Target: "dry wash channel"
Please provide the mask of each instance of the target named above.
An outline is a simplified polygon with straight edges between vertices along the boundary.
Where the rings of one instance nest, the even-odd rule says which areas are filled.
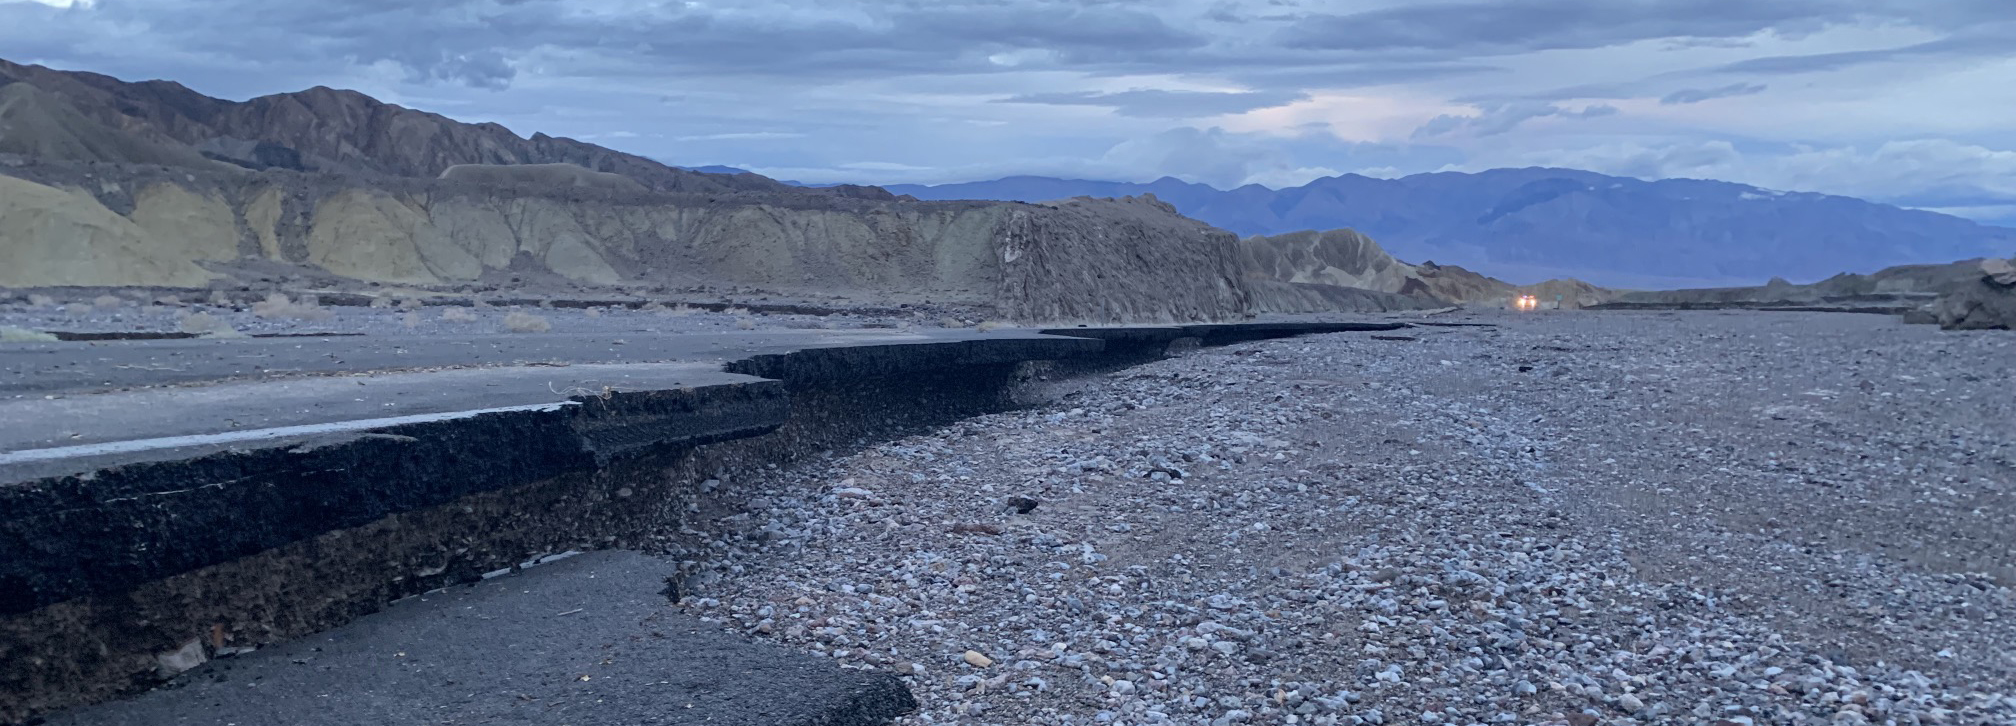
[[[0,562],[0,722],[24,721],[148,688],[211,660],[291,641],[358,619],[392,602],[568,551],[617,549],[678,550],[676,533],[693,520],[707,494],[754,467],[769,467],[1012,406],[1015,386],[1032,376],[1125,365],[1157,357],[1177,340],[1211,345],[1308,333],[1403,328],[1401,322],[1185,326],[1057,331],[1069,335],[948,333],[922,342],[791,348],[742,358],[719,371],[622,392],[559,389],[548,401],[482,400],[456,414],[274,427],[253,431],[100,442],[75,447],[10,445],[0,457],[0,545],[15,555]],[[734,668],[783,670],[834,688],[755,692],[738,703],[774,701],[808,723],[873,722],[909,707],[909,694],[892,678],[808,666],[789,655],[765,650]],[[64,416],[91,418],[93,403],[244,387],[255,397],[281,395],[278,382],[240,382],[166,392],[103,393],[12,402],[8,417],[62,427]],[[525,374],[510,368],[459,372],[476,391],[484,378]],[[52,344],[34,354],[99,356],[105,351]],[[227,410],[226,403],[198,397],[212,408],[176,412],[178,421]],[[716,638],[661,625],[651,637]],[[708,641],[706,647],[738,658],[745,644]],[[76,723],[120,723],[109,716],[72,711]],[[639,574],[631,565],[603,560],[594,565]],[[152,425],[134,413],[132,428]],[[213,678],[224,661],[203,667]]]

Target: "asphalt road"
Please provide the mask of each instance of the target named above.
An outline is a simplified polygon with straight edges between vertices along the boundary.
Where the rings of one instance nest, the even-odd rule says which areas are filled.
[[[555,333],[516,335],[412,336],[346,336],[275,338],[150,340],[11,344],[0,348],[0,400],[107,392],[232,380],[262,380],[377,371],[422,371],[448,368],[600,363],[605,364],[682,362],[719,363],[761,353],[782,352],[812,347],[918,342],[1029,335],[1010,331],[981,332],[971,329],[932,329],[916,332],[888,330],[776,330],[723,333],[629,334],[610,335]]]
[[[850,669],[787,648],[752,641],[677,612],[662,591],[675,563],[632,552],[604,551],[583,554],[481,582],[412,598],[334,630],[236,657],[210,661],[164,688],[130,699],[65,712],[49,719],[48,726],[231,726],[235,725],[346,726],[361,724],[713,725],[840,726],[881,723],[915,706],[908,692],[893,675]]]
[[[1036,337],[1033,331],[934,329],[922,332],[886,330],[772,330],[729,333],[609,335],[337,336],[314,338],[199,339],[11,344],[0,352],[0,483],[76,473],[109,465],[190,457],[237,446],[292,443],[404,423],[468,416],[501,409],[563,405],[573,397],[603,392],[688,388],[758,380],[720,371],[726,361],[811,348]]]

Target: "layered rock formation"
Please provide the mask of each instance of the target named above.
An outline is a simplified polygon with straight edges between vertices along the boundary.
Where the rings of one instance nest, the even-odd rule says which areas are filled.
[[[544,273],[590,285],[737,285],[875,300],[906,297],[993,307],[1004,317],[1020,320],[1146,321],[1217,320],[1246,315],[1250,302],[1239,273],[1236,242],[1230,235],[1174,214],[1152,199],[1081,200],[1051,205],[981,202],[918,202],[819,195],[665,193],[623,188],[589,172],[549,167],[514,169],[478,184],[459,171],[443,179],[387,179],[365,184],[351,178],[280,171],[222,172],[156,167],[18,161],[0,170],[0,286],[29,287],[49,284],[202,286],[220,263],[251,260],[285,263],[363,282],[439,285],[474,281],[502,271]],[[555,179],[600,180],[592,184],[554,183]]]

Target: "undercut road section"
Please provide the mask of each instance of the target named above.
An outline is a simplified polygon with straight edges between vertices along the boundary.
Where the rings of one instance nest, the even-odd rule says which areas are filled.
[[[1018,391],[1041,382],[1160,359],[1169,349],[1326,333],[1395,330],[1410,324],[1389,319],[1068,329],[762,330],[709,334],[379,336],[30,342],[0,348],[9,377],[0,388],[0,547],[11,554],[0,562],[0,722],[27,720],[156,686],[188,683],[193,668],[229,668],[238,659],[358,621],[405,597],[444,592],[566,552],[630,549],[672,555],[650,589],[678,595],[702,560],[693,533],[711,525],[734,480],[1019,405]],[[893,713],[829,700],[802,713],[854,714],[807,724],[878,723]],[[662,700],[701,699],[710,681],[676,694],[609,707],[650,710]],[[816,669],[837,684],[870,683],[822,659]],[[447,707],[423,699],[409,702],[414,715]],[[903,691],[890,674],[880,674],[882,692]],[[754,688],[736,697],[746,703],[770,700]],[[852,694],[852,685],[804,694]]]

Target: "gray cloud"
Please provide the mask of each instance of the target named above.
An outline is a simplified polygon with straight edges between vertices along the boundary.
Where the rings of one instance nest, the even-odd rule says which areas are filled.
[[[1713,70],[1720,73],[1787,74],[1833,71],[1860,65],[1905,61],[1924,58],[2005,57],[2016,52],[2016,23],[1988,26],[1968,33],[1917,44],[1892,48],[1802,55],[1769,56],[1726,64]]]
[[[2016,56],[2016,14],[2005,0],[1314,0],[712,0],[691,3],[626,0],[99,0],[87,9],[0,2],[0,57],[137,79],[168,77],[205,93],[235,98],[322,85],[359,88],[394,102],[529,132],[585,136],[676,163],[786,169],[825,181],[946,180],[1012,171],[1284,183],[1325,170],[1384,169],[1407,174],[1518,151],[1573,159],[1568,151],[1631,143],[1661,150],[1588,158],[1615,168],[1739,176],[1810,148],[1869,148],[1888,139],[1939,137],[1985,150],[2009,139],[2009,121],[1979,89],[2016,77],[1984,60]],[[1846,90],[1891,89],[1919,72],[1966,72],[1914,90],[1940,114],[1898,113],[1872,98],[1864,115]],[[1659,108],[1600,123],[1566,122],[1618,113],[1607,99],[1686,104],[1715,98],[1741,109],[1711,118]],[[1925,205],[2008,199],[2005,193],[1965,195],[2007,164],[1996,162],[1928,194]],[[1845,164],[1836,172],[1793,177],[1848,190],[1893,188],[1888,178],[1852,182],[1874,166]],[[1241,131],[1195,130],[1192,119],[1279,106],[1308,97],[1295,108],[1218,122]],[[1739,138],[1782,144],[1729,158],[1709,141]],[[1889,158],[1915,164],[1931,151],[1891,149]],[[1399,151],[1374,153],[1345,140],[1391,142]],[[1914,44],[1870,50],[1870,38],[1907,39]],[[1109,107],[1112,113],[1073,112],[1069,106]]]
[[[413,77],[423,80],[436,80],[466,84],[472,87],[499,90],[508,88],[516,73],[516,69],[498,51],[488,50],[465,54],[440,54],[436,57],[426,58],[416,61],[410,58],[404,63]]]
[[[1254,85],[1337,89],[1393,85],[1507,73],[1505,67],[1481,63],[1390,61],[1320,64],[1283,58],[1270,60],[1250,59],[1245,62],[1227,61],[1215,66],[1229,77]]]
[[[1760,84],[1738,83],[1716,88],[1706,89],[1684,89],[1667,94],[1660,99],[1662,105],[1677,105],[1698,103],[1715,99],[1735,97],[1757,94],[1767,90],[1767,86]]]
[[[1508,133],[1527,121],[1538,118],[1553,117],[1584,119],[1615,115],[1619,109],[1609,105],[1593,105],[1578,111],[1571,111],[1549,103],[1523,101],[1486,106],[1476,115],[1440,115],[1413,131],[1413,139],[1424,139],[1464,132],[1474,136],[1492,136]]]
[[[1025,103],[1059,105],[1082,105],[1108,107],[1123,116],[1175,118],[1192,118],[1241,113],[1257,109],[1281,106],[1309,98],[1306,93],[1287,91],[1231,92],[1213,92],[1137,89],[1119,92],[1067,92],[1024,94],[997,100],[998,103]]]
[[[978,72],[1006,70],[989,56],[1020,49],[1050,53],[1047,63],[1121,67],[1155,56],[1202,48],[1208,40],[1196,31],[1175,28],[1145,6],[1117,3],[1087,5],[1061,0],[910,2],[899,0],[862,3],[856,13],[826,12],[816,3],[774,3],[776,12],[750,12],[745,5],[610,5],[562,0],[440,0],[423,4],[394,0],[330,0],[314,3],[286,3],[250,0],[105,0],[86,13],[69,13],[56,23],[80,34],[143,30],[151,43],[170,45],[213,60],[395,63],[417,80],[499,87],[513,80],[512,62],[545,51],[554,69],[607,76],[661,74],[677,70],[775,77],[828,78],[872,72]],[[41,5],[30,11],[0,4],[0,12],[57,16]]]
[[[1775,2],[1752,2],[1748,0],[1530,0],[1523,2],[1445,2],[1421,3],[1357,13],[1306,16],[1283,31],[1281,40],[1292,48],[1448,51],[1497,53],[1557,49],[1594,48],[1649,39],[1742,37],[1769,29],[1802,34],[1855,13],[1843,11],[1843,4],[1826,0],[1779,0]]]

